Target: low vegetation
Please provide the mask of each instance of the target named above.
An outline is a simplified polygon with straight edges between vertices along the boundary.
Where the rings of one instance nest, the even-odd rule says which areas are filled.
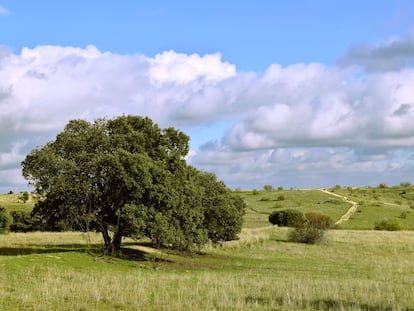
[[[124,258],[98,257],[92,250],[102,242],[100,235],[65,232],[61,233],[11,233],[0,237],[0,310],[7,310],[338,310],[412,310],[414,306],[413,270],[414,232],[400,232],[336,230],[329,231],[326,243],[318,246],[287,242],[287,228],[268,227],[260,229],[243,229],[239,240],[226,242],[219,246],[206,248],[204,255],[184,256],[163,251],[159,253],[144,252],[146,244],[137,244],[130,240],[124,240]]]
[[[414,233],[412,201],[414,194],[412,185],[394,187],[359,188],[335,187],[331,191],[358,203],[358,209],[349,220],[340,225],[343,230],[332,230],[333,224],[352,206],[348,201],[317,190],[287,190],[237,191],[247,204],[243,227],[236,240],[205,244],[197,254],[185,254],[164,248],[154,249],[151,240],[123,238],[121,252],[117,257],[101,256],[102,235],[94,232],[47,232],[7,233],[0,236],[0,310],[376,310],[414,310],[414,278],[413,273]],[[18,222],[23,229],[34,202],[32,197],[25,203],[17,199],[19,194],[0,195],[0,202],[13,217],[10,229]],[[292,228],[278,227],[269,225],[269,214],[288,209],[299,211],[305,220],[296,235],[297,243],[292,243]],[[388,225],[397,222],[401,230],[395,231],[377,228],[383,221]],[[213,217],[225,220],[225,213]],[[308,244],[323,242],[320,246]],[[282,194],[285,200],[277,199]]]

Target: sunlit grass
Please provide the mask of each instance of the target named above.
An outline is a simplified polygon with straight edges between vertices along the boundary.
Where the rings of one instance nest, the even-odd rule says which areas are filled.
[[[271,226],[267,219],[269,213],[278,208],[292,207],[305,211],[323,211],[334,219],[340,217],[349,208],[350,204],[316,190],[308,191],[286,190],[266,192],[261,190],[256,196],[247,191],[242,194],[248,203],[245,225],[238,240],[215,245],[206,245],[201,254],[185,255],[168,251],[148,252],[148,245],[135,247],[132,240],[124,240],[124,254],[118,258],[101,256],[102,236],[97,233],[64,232],[60,233],[39,232],[0,234],[0,310],[355,310],[414,310],[414,231],[331,230],[327,232],[325,242],[320,245],[308,245],[287,242],[288,229]],[[400,195],[390,192],[383,197],[390,203],[373,202],[374,206],[362,204],[360,213],[355,213],[350,221],[344,223],[343,227],[371,228],[373,216],[400,217],[402,211],[411,211],[408,202],[389,204]],[[346,190],[340,190],[352,200],[372,200],[361,194],[350,195]],[[410,222],[411,212],[400,220]],[[277,200],[279,195],[284,195],[284,200]]]
[[[244,230],[238,245],[231,242],[221,247],[209,248],[204,255],[184,256],[164,254],[168,261],[151,262],[100,257],[75,250],[72,245],[83,242],[82,234],[52,233],[42,235],[46,242],[41,244],[41,233],[26,234],[28,242],[35,248],[60,245],[62,249],[52,252],[0,256],[0,310],[248,310],[408,310],[413,308],[414,285],[414,264],[412,257],[414,250],[414,232],[373,232],[336,230],[328,232],[327,241],[321,245],[305,245],[286,242],[286,229],[269,227],[264,229]],[[0,248],[10,247],[10,242],[2,236]],[[17,244],[22,243],[20,235],[8,235]]]

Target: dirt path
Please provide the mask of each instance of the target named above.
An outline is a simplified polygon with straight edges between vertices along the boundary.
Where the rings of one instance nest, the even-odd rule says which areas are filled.
[[[356,212],[358,205],[358,203],[354,201],[349,200],[346,196],[343,196],[329,191],[325,189],[319,189],[323,192],[327,194],[341,198],[344,201],[348,203],[353,204],[351,206],[345,214],[340,217],[340,219],[334,224],[339,224],[349,220],[350,217]]]

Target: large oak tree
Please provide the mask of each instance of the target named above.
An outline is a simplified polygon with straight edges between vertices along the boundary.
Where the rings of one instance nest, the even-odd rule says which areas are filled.
[[[38,149],[33,150],[22,163],[24,175],[34,187],[40,198],[33,210],[33,215],[40,216],[50,229],[60,226],[85,230],[93,229],[102,233],[106,252],[113,253],[120,249],[122,237],[149,237],[157,247],[169,247],[182,250],[192,250],[210,239],[214,242],[235,239],[240,231],[245,205],[241,199],[230,192],[224,184],[216,180],[213,174],[202,172],[186,164],[185,157],[189,151],[189,136],[173,128],[161,129],[149,119],[136,116],[122,116],[111,120],[100,119],[92,123],[82,120],[69,121],[63,132],[59,133],[55,140]]]

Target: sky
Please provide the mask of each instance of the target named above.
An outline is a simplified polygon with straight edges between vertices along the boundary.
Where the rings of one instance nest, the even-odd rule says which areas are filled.
[[[267,184],[289,188],[314,188],[338,185],[351,186],[375,186],[381,183],[395,185],[401,182],[414,182],[414,0],[327,0],[257,1],[237,0],[217,1],[82,0],[0,0],[0,192],[26,190],[28,183],[21,175],[21,163],[29,152],[54,139],[70,119],[82,119],[90,121],[102,117],[111,118],[124,114],[148,116],[162,127],[172,126],[185,132],[191,137],[188,163],[200,169],[214,173],[231,188],[260,189]]]

